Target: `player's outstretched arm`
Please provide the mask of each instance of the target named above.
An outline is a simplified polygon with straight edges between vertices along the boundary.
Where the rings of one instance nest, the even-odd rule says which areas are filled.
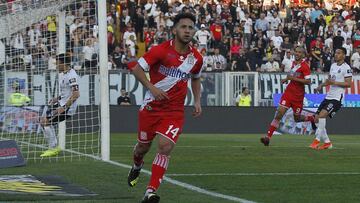
[[[162,90],[157,88],[150,82],[146,76],[144,71],[140,65],[138,64],[133,68],[131,70],[132,74],[142,83],[142,85],[146,87],[152,94],[156,100],[158,100],[169,99],[169,98],[166,92]]]
[[[194,108],[193,116],[196,117],[200,116],[202,112],[200,100],[201,94],[201,85],[200,78],[192,78],[191,82],[192,92],[193,90],[194,100],[195,100],[194,104],[195,110]]]

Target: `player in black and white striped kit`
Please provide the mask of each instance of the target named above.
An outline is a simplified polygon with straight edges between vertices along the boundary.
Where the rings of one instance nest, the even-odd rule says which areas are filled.
[[[49,149],[44,152],[39,156],[43,157],[48,157],[55,156],[62,150],[58,147],[58,143],[55,131],[54,126],[58,123],[65,120],[70,117],[76,112],[77,104],[77,100],[80,95],[79,91],[78,78],[77,72],[68,65],[71,63],[71,55],[67,53],[65,54],[59,54],[57,57],[57,66],[59,73],[59,83],[60,89],[59,96],[51,99],[48,103],[49,105],[48,109],[46,112],[46,116],[41,118],[40,122],[44,129],[44,135],[49,145]]]
[[[322,88],[330,85],[330,89],[325,98],[320,105],[315,115],[315,123],[317,128],[315,133],[316,137],[310,147],[314,149],[332,149],[332,144],[327,134],[326,127],[326,117],[333,118],[337,111],[341,108],[346,88],[351,87],[352,79],[352,70],[349,65],[345,62],[346,52],[346,48],[338,48],[335,52],[335,63],[332,64],[330,69],[329,78],[323,83],[319,85],[316,89],[317,92],[321,91]],[[321,140],[325,143],[320,146]]]

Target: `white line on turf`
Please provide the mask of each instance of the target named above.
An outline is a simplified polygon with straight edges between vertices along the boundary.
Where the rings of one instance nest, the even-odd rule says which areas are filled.
[[[202,145],[192,145],[180,146],[176,146],[176,148],[263,148],[265,147],[259,144],[258,146],[245,146],[241,145],[227,146]],[[307,146],[269,146],[269,148],[300,148],[309,149],[309,147]],[[131,148],[135,147],[132,145],[114,145],[113,147]],[[332,149],[338,150],[342,150],[345,148],[334,147]]]
[[[167,174],[167,176],[172,177],[177,177],[196,176],[295,176],[314,175],[360,175],[360,172],[332,172],[334,173],[329,172],[327,173],[213,173],[193,174]]]
[[[165,176],[164,180],[174,185],[176,185],[192,191],[196,192],[210,196],[236,202],[245,203],[257,203],[255,202],[233,196],[227,195],[207,190],[204,189],[193,185],[178,181],[174,179]],[[98,160],[103,161],[101,158],[93,155],[85,154],[76,151],[70,150],[65,149],[64,151],[88,157]],[[104,162],[117,166],[128,169],[132,168],[130,167],[132,166],[125,164],[109,160],[110,161],[104,161]],[[48,148],[41,145],[33,144],[26,142],[19,142],[24,143],[44,149]],[[141,172],[151,176],[151,172],[147,170],[143,169],[142,168]]]

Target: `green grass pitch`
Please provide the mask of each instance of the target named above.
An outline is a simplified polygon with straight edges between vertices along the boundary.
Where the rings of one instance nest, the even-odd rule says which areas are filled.
[[[341,135],[330,135],[334,145],[333,150],[316,151],[306,147],[312,142],[313,136],[304,136],[288,135],[274,136],[269,147],[262,146],[259,141],[260,135],[195,134],[183,134],[180,138],[171,159],[167,173],[170,178],[199,187],[207,190],[256,202],[271,202],[297,203],[360,202],[360,147],[359,136]],[[26,167],[9,168],[0,170],[0,174],[7,174],[60,175],[70,182],[84,187],[98,194],[94,197],[72,198],[66,197],[0,194],[0,202],[108,202],[131,203],[139,202],[149,180],[149,175],[142,174],[138,185],[134,188],[129,188],[126,181],[128,169],[89,159],[80,161],[61,160],[57,162],[44,161],[40,163],[29,162]],[[158,192],[163,203],[207,203],[232,202],[225,200],[205,195],[171,184],[165,181],[161,186]],[[135,134],[111,134],[111,160],[130,165],[132,161],[132,151],[136,138]],[[145,169],[150,170],[156,147],[156,141],[152,150],[145,159]]]

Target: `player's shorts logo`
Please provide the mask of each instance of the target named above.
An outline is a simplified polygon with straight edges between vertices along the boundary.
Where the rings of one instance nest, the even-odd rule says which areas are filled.
[[[140,139],[143,140],[147,140],[147,133],[143,131],[141,131],[140,134]]]

